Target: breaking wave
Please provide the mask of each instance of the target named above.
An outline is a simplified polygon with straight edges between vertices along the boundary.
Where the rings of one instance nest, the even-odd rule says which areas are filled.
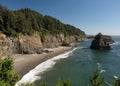
[[[116,41],[115,43],[109,45],[115,45],[120,44],[120,43]]]
[[[98,67],[99,70],[101,74],[102,73],[106,72],[106,70],[102,68],[101,64],[99,62],[97,63]]]
[[[47,60],[44,62],[43,62],[37,66],[29,72],[23,76],[21,80],[16,83],[16,86],[18,86],[22,83],[31,83],[37,80],[39,80],[43,77],[39,76],[43,74],[43,73],[51,68],[56,64],[57,60],[63,59],[69,57],[69,56],[73,51],[77,49],[76,47],[75,49],[74,49],[63,54],[61,54],[52,58]]]

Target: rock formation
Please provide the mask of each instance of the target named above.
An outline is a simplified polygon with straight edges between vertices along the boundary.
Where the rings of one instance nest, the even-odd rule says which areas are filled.
[[[90,48],[93,49],[110,49],[110,47],[111,49],[110,44],[114,43],[114,42],[110,36],[103,35],[100,33],[98,34],[97,34],[91,44]]]
[[[67,43],[75,42],[80,40],[84,40],[86,36],[86,35],[83,31],[76,27],[72,25],[62,23],[61,21],[53,17],[45,15],[43,15],[36,11],[28,8],[23,8],[19,10],[14,11],[10,10],[7,8],[4,9],[4,6],[1,5],[1,9],[3,9],[0,13],[0,55],[13,54],[26,54],[41,53],[43,52],[43,48],[51,48],[61,46],[64,40]]]
[[[57,47],[63,44],[64,41],[64,47],[68,42],[68,44],[74,42],[81,40],[84,40],[85,39],[84,35],[83,37],[75,36],[69,36],[65,37],[63,34],[55,35],[57,36],[49,35],[51,34],[45,36],[44,42],[41,41],[41,37],[37,34],[29,35],[31,36],[25,35],[27,36],[22,35],[17,37],[8,37],[5,35],[1,33],[0,36],[0,56],[3,55],[19,54],[32,54],[36,53],[38,54],[42,53],[44,48],[52,48]]]

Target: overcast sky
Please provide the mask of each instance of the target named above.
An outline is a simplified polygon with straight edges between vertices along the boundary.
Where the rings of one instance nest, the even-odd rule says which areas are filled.
[[[21,8],[30,8],[37,11],[42,14],[45,15],[49,15],[54,17],[60,20],[64,23],[73,25],[76,27],[77,27],[86,32],[86,34],[96,34],[99,32],[104,33],[102,34],[115,35],[120,35],[120,0],[0,0],[0,2],[3,6],[4,5],[10,9],[15,10],[17,10]]]

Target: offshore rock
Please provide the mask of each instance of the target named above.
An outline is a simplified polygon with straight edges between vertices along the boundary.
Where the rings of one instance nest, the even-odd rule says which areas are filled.
[[[90,48],[93,49],[111,49],[110,44],[115,43],[110,36],[103,35],[100,33],[98,34],[97,34],[91,44]]]

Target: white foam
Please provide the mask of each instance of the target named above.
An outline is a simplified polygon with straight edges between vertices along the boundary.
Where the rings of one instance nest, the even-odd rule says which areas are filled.
[[[119,77],[114,75],[113,77],[116,79],[120,78]]]
[[[115,43],[109,45],[116,45],[120,43],[116,41]]]
[[[97,62],[98,68],[101,68],[101,64],[99,62],[98,64]]]
[[[101,70],[100,73],[102,73],[106,72],[106,70]]]
[[[103,73],[107,71],[101,67],[103,66],[98,62],[97,64],[98,66],[99,71],[100,69],[100,73]]]
[[[23,76],[21,80],[17,82],[15,86],[18,86],[22,83],[31,83],[37,80],[42,78],[40,75],[44,73],[46,71],[51,68],[55,65],[57,60],[63,59],[68,57],[73,51],[77,49],[76,47],[75,49],[74,49],[71,51],[67,52],[63,54],[61,54],[52,58],[47,60],[44,62],[43,62],[37,66],[29,72]],[[39,73],[39,77],[38,75]]]

